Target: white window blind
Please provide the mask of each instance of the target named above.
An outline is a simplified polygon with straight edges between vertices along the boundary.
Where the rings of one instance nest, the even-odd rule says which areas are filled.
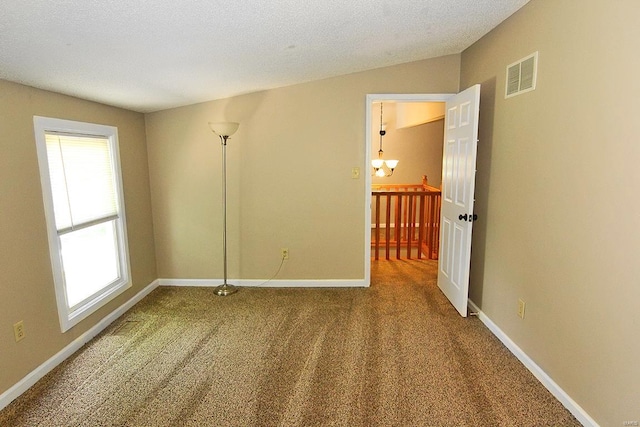
[[[118,205],[114,172],[108,138],[103,137],[71,135],[47,132],[45,136],[56,227],[59,234],[83,228],[106,220],[118,218]]]

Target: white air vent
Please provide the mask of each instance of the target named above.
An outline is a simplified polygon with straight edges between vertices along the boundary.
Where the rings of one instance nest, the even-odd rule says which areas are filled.
[[[534,90],[536,86],[537,67],[538,51],[512,64],[507,67],[506,78],[505,98],[507,98]]]

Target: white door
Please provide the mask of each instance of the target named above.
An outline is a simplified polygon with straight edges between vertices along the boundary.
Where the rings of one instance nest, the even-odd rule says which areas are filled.
[[[441,228],[438,279],[438,286],[461,315],[466,318],[468,295],[472,228],[474,217],[473,213],[476,163],[480,85],[475,85],[447,100],[446,107],[443,158]]]

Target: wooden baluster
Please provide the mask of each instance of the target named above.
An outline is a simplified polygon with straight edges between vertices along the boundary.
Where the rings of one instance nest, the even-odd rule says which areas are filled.
[[[415,222],[414,207],[414,194],[408,194],[407,197],[408,198],[407,203],[407,216],[406,214],[407,220],[406,228],[407,232],[407,259],[412,259],[412,251],[411,244],[413,237],[414,226]]]
[[[437,257],[437,242],[439,238],[438,234],[440,229],[436,226],[439,221],[439,215],[438,202],[436,197],[433,197],[432,206],[432,215],[431,219],[432,227],[432,245],[430,249],[431,259],[435,258],[434,257],[435,253]]]
[[[433,202],[435,206],[434,225],[434,231],[433,235],[434,237],[434,241],[433,245],[435,250],[436,260],[440,255],[440,206],[442,194],[439,193],[434,196]]]
[[[386,226],[385,235],[385,259],[388,260],[390,259],[390,252],[391,230],[391,195],[387,193],[386,198],[386,215],[385,222]]]
[[[425,236],[425,206],[427,197],[424,193],[420,195],[419,219],[418,240],[418,259],[422,259],[423,251],[423,247]]]
[[[404,225],[402,234],[403,240],[407,240],[407,233],[408,227],[407,229],[408,223],[408,215],[409,211],[407,208],[408,203],[408,199],[407,199],[405,204],[405,208],[403,212],[403,220],[402,225]]]
[[[376,208],[375,223],[375,261],[379,260],[379,254],[380,232],[380,195],[375,193],[375,197],[376,201],[375,204]]]
[[[401,259],[401,255],[402,229],[402,194],[398,192],[397,196],[396,205],[395,231],[396,245],[396,259]]]
[[[424,220],[426,229],[425,232],[425,247],[427,259],[431,259],[431,252],[433,248],[432,243],[433,245],[432,239],[433,235],[431,234],[433,230],[431,224],[431,219],[432,211],[431,211],[433,204],[433,199],[432,194],[429,193],[426,198],[426,212]]]
[[[433,194],[431,198],[430,223],[430,246],[429,259],[434,259],[434,253],[437,258],[438,251],[439,231],[439,227],[438,225],[440,220],[439,215],[439,194]]]
[[[439,228],[438,226],[440,218],[439,215],[439,207],[438,196],[436,195],[433,200],[433,219],[432,217],[433,223],[433,248],[432,252],[434,253],[434,257],[437,258],[437,243],[439,239]]]

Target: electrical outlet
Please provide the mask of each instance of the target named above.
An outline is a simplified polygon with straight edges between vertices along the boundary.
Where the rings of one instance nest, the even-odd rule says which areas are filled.
[[[288,248],[281,248],[281,258],[284,260],[288,260],[289,258],[289,252]]]
[[[25,338],[25,334],[24,323],[22,320],[13,325],[15,340],[17,342]]]
[[[525,301],[521,299],[518,299],[518,316],[522,319],[524,319],[525,315]]]

